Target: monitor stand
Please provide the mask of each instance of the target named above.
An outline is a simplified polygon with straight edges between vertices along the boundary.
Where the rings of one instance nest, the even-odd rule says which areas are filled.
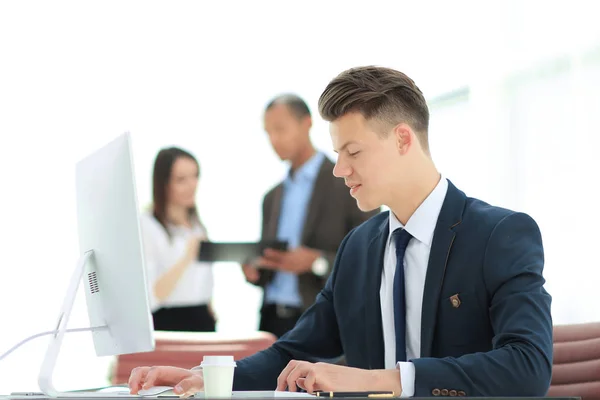
[[[87,250],[79,259],[65,296],[53,337],[51,339],[46,352],[38,377],[38,382],[40,389],[46,396],[53,397],[107,397],[107,393],[89,392],[61,392],[56,390],[52,381],[55,366],[60,350],[64,335],[67,330],[67,326],[75,300],[78,289],[82,279],[86,264],[93,255],[93,250]],[[105,330],[110,328],[106,325],[102,326],[88,328],[92,331]]]

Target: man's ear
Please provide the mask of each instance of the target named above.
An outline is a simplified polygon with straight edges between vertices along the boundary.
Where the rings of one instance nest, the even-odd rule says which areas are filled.
[[[415,137],[413,132],[409,125],[405,123],[400,123],[394,127],[393,131],[396,141],[396,145],[398,152],[402,155],[406,154],[412,145]]]
[[[306,116],[302,119],[301,123],[303,127],[309,130],[312,128],[312,119],[310,116]]]

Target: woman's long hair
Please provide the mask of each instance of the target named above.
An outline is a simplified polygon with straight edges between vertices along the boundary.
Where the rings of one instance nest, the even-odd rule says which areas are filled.
[[[168,235],[171,236],[168,227],[168,223],[166,214],[167,200],[167,190],[173,167],[176,160],[183,157],[190,159],[196,164],[199,178],[200,174],[200,167],[198,162],[192,154],[180,148],[174,147],[161,149],[157,155],[154,163],[153,174],[153,215],[164,228]],[[200,219],[196,205],[194,205],[188,209],[188,215],[190,222],[195,222],[203,229],[205,229]]]

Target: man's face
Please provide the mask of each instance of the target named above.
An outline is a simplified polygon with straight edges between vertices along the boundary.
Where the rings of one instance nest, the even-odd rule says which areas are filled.
[[[375,209],[388,202],[391,197],[390,193],[399,180],[397,174],[402,172],[400,156],[398,149],[396,136],[391,132],[385,137],[379,136],[360,113],[350,113],[338,119],[330,124],[330,133],[334,150],[338,153],[338,158],[333,172],[336,177],[344,178],[346,185],[350,187],[350,193],[356,200],[359,208],[364,211],[369,211]]]
[[[299,119],[290,111],[288,106],[284,104],[276,104],[265,112],[264,121],[264,127],[274,150],[282,160],[290,160],[296,157],[308,140],[311,123],[310,117],[306,117]]]

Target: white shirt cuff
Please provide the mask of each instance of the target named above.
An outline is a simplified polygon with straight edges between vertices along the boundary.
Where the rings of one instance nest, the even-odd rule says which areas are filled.
[[[411,362],[398,362],[397,367],[400,372],[400,379],[402,388],[402,392],[400,397],[405,398],[414,396],[415,378],[415,365]]]

